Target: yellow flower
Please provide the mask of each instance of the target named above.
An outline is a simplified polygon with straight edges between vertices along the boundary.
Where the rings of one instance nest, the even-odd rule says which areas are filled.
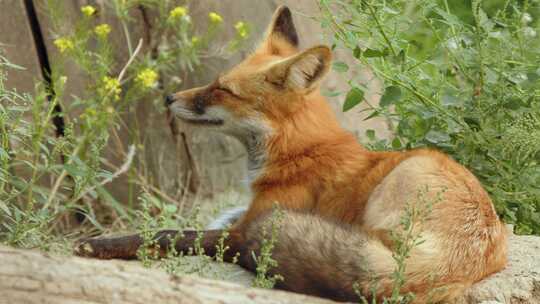
[[[235,24],[235,28],[238,34],[241,38],[246,38],[248,35],[249,34],[247,24],[241,21],[240,21]]]
[[[94,32],[101,38],[105,38],[110,33],[111,29],[111,27],[107,24],[100,24],[94,28]]]
[[[196,45],[200,42],[200,38],[197,36],[193,36],[191,40],[192,44],[192,45]]]
[[[93,6],[87,5],[82,7],[81,6],[81,11],[84,15],[88,17],[92,16],[95,12],[96,10]]]
[[[208,14],[210,20],[214,23],[221,23],[223,20],[222,16],[221,16],[218,14],[214,12],[210,12],[209,15]]]
[[[106,75],[103,79],[103,93],[106,95],[112,95],[115,100],[119,100],[121,91],[120,83],[118,79],[107,76]]]
[[[187,8],[182,6],[179,6],[170,11],[169,15],[169,19],[172,20],[177,20],[187,15]]]
[[[66,51],[72,50],[74,47],[74,43],[68,38],[59,38],[55,40],[54,41],[55,46],[59,49],[60,53],[64,53]]]
[[[137,82],[144,88],[149,88],[153,87],[156,83],[158,78],[158,73],[153,70],[149,68],[145,68],[137,74],[136,78],[136,82]]]

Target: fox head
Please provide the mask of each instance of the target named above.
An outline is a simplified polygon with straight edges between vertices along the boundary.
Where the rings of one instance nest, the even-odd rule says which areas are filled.
[[[167,96],[166,104],[175,117],[195,126],[210,128],[238,138],[242,143],[259,133],[271,132],[274,125],[285,119],[299,108],[304,98],[314,93],[318,94],[319,83],[328,72],[331,60],[331,50],[325,46],[317,46],[304,51],[298,49],[298,36],[288,7],[281,6],[275,12],[264,39],[252,54],[226,74],[220,76],[212,83],[205,86],[178,92]]]

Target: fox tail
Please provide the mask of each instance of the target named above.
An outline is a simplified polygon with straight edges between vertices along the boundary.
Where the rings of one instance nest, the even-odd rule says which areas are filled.
[[[276,288],[332,299],[338,301],[356,302],[363,297],[370,303],[374,297],[379,302],[385,297],[390,297],[396,291],[402,294],[414,293],[414,303],[437,302],[450,299],[462,293],[473,282],[450,282],[444,278],[438,278],[432,274],[444,263],[417,250],[413,250],[406,261],[406,267],[402,274],[401,285],[397,285],[400,279],[396,273],[398,265],[391,249],[381,241],[377,235],[371,235],[359,229],[330,221],[314,215],[287,211],[279,211],[282,213],[275,242],[272,249],[272,257],[278,265],[270,270],[270,275],[279,274],[284,278],[276,283]],[[271,228],[268,223],[275,213],[253,222],[244,234],[244,241],[248,248],[259,254],[265,239],[268,240]],[[437,251],[430,255],[441,255]]]

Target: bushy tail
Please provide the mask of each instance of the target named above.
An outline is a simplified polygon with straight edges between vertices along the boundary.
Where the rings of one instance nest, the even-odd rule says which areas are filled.
[[[282,213],[279,225],[278,235],[272,251],[272,257],[279,265],[271,270],[271,274],[279,274],[285,279],[276,284],[276,288],[342,301],[358,302],[363,297],[371,303],[371,299],[381,300],[383,297],[390,298],[396,282],[394,276],[397,266],[391,250],[380,241],[377,236],[368,234],[358,229],[329,221],[314,215],[291,212],[279,211]],[[436,302],[460,293],[469,285],[461,282],[445,282],[445,288],[432,291],[441,285],[428,271],[436,269],[437,264],[418,273],[419,268],[426,265],[415,265],[414,252],[407,260],[408,264],[403,274],[405,282],[401,285],[400,292],[414,293],[414,302],[423,303],[430,301]],[[261,241],[269,238],[269,218],[276,215],[270,215],[252,223],[244,236],[247,244],[256,251],[262,246]]]

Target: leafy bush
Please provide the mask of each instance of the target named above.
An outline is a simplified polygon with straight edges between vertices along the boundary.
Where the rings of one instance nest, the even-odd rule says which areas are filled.
[[[467,1],[452,1],[452,6],[445,0],[402,0],[386,1],[364,0],[337,1],[319,0],[324,14],[323,25],[332,29],[336,45],[349,49],[357,60],[355,64],[361,69],[369,69],[384,85],[378,106],[368,106],[369,118],[380,116],[386,117],[396,135],[391,141],[377,139],[373,130],[367,130],[370,146],[376,149],[431,147],[439,148],[473,171],[491,195],[498,212],[506,222],[515,224],[515,232],[522,234],[540,234],[540,39],[538,35],[538,14],[540,7],[538,1],[486,1],[474,0],[467,12]],[[350,83],[352,87],[347,96],[343,110],[349,110],[362,101],[367,85],[353,78]],[[348,69],[345,63],[337,63],[337,70]]]

